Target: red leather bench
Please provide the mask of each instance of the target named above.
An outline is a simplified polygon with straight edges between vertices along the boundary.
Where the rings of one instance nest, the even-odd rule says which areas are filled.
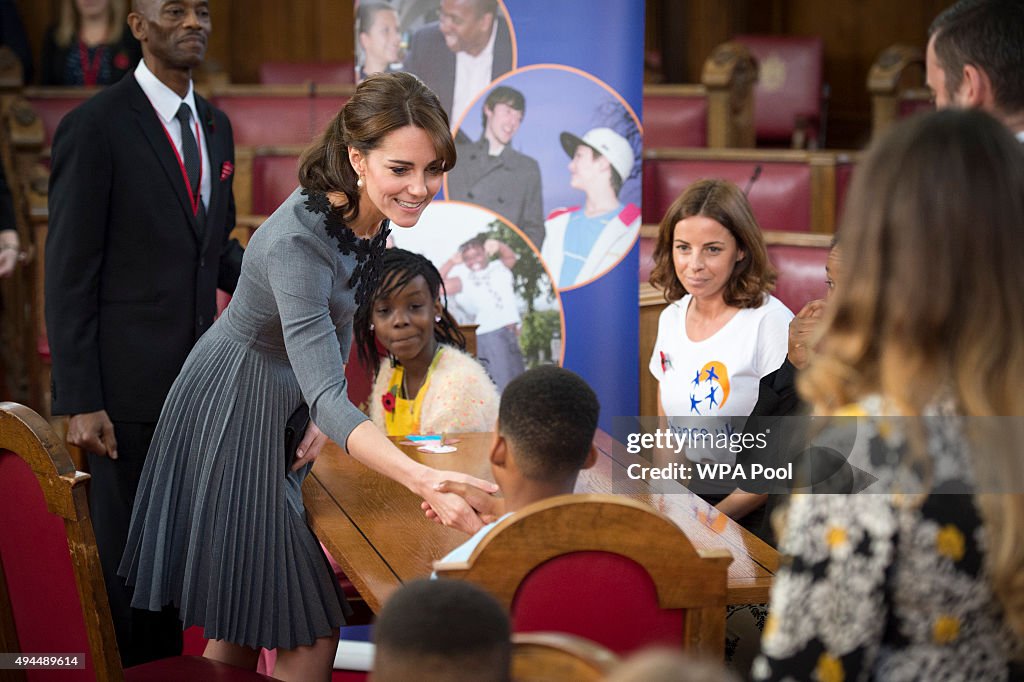
[[[780,245],[769,245],[768,250],[770,259],[778,273],[774,296],[780,300],[796,314],[808,301],[824,298],[826,291],[825,265],[829,251],[829,247]]]
[[[706,92],[702,86],[648,86],[644,88],[643,106],[644,144],[647,148],[668,147],[707,147],[707,125],[708,109]]]
[[[310,95],[297,92],[293,95],[275,94],[217,94],[212,99],[212,103],[226,114],[232,123],[235,146],[309,144],[315,135],[312,101]]]
[[[643,167],[643,223],[658,223],[676,198],[692,183],[705,178],[720,178],[731,181],[742,189],[746,187],[758,166],[762,169],[748,195],[756,217],[762,229],[771,230],[806,232],[811,231],[811,166],[805,162],[775,162],[737,159],[732,160],[672,159],[646,158]]]
[[[350,61],[332,62],[284,62],[269,61],[261,63],[259,70],[259,83],[267,85],[300,84],[311,82],[316,83],[351,84],[355,82],[355,76],[354,63]]]
[[[268,215],[274,212],[278,207],[298,186],[297,176],[299,157],[293,154],[273,155],[258,154],[253,158],[252,175],[252,212],[258,215]]]
[[[28,88],[24,93],[25,98],[39,116],[42,122],[44,133],[43,148],[48,150],[52,143],[53,137],[61,120],[66,114],[100,90],[96,88]]]

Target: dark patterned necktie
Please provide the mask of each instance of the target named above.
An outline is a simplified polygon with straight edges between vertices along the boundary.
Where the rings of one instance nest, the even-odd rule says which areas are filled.
[[[183,161],[193,199],[198,206],[197,219],[201,228],[205,225],[205,210],[201,199],[200,176],[201,164],[198,146],[190,124],[192,119],[191,110],[187,104],[183,102],[176,115],[181,125],[181,133],[183,156]]]

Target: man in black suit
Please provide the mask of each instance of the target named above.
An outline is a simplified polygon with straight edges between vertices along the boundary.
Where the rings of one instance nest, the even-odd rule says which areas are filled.
[[[405,70],[415,74],[436,93],[454,125],[476,95],[483,91],[492,80],[512,69],[512,48],[509,27],[500,15],[497,0],[440,0],[440,21],[426,25],[415,33],[410,41],[409,54],[404,65]]]
[[[66,115],[54,137],[49,198],[49,232],[46,244],[46,318],[53,363],[52,404],[54,414],[69,414],[68,440],[88,452],[90,472],[90,507],[122,659],[127,666],[181,652],[181,625],[172,607],[159,614],[130,609],[130,592],[116,572],[125,545],[132,506],[150,441],[166,394],[196,340],[211,324],[216,312],[216,288],[233,291],[240,272],[242,249],[229,236],[235,217],[232,183],[234,148],[228,118],[192,91],[191,71],[202,63],[211,26],[208,0],[134,0],[128,22],[144,53],[136,70]]]

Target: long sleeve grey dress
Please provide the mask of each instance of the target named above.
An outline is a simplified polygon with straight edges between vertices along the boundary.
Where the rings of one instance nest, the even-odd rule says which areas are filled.
[[[308,468],[286,474],[284,426],[289,416],[305,398],[313,421],[333,440],[343,446],[352,430],[368,418],[349,402],[343,364],[351,345],[352,321],[357,303],[373,286],[388,230],[385,224],[372,240],[358,240],[331,209],[323,193],[295,191],[253,236],[247,247],[235,296],[224,313],[194,347],[163,406],[135,502],[128,542],[119,572],[135,585],[133,607],[155,610],[172,603],[179,607],[184,626],[202,625],[205,636],[251,647],[288,648],[309,644],[343,624],[348,607],[317,540],[306,523],[300,487]]]

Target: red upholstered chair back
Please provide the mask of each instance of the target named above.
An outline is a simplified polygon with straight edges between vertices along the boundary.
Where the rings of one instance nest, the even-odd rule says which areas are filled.
[[[30,89],[25,94],[26,99],[42,120],[44,135],[43,148],[48,149],[52,144],[53,137],[61,120],[66,114],[100,90],[96,88],[63,88],[59,90],[49,89],[34,94]]]
[[[195,680],[270,680],[262,675],[198,657],[174,657],[122,670],[85,491],[88,474],[76,471],[61,440],[41,416],[21,404],[0,402],[0,531],[0,651],[16,653],[47,653],[76,654],[84,658],[83,669],[28,670],[24,679],[45,682],[52,680],[150,681]]]
[[[649,506],[619,495],[561,495],[532,505],[501,521],[480,543],[465,563],[435,564],[439,577],[469,580],[483,586],[511,610],[515,631],[561,631],[591,639],[617,653],[627,653],[656,643],[723,656],[726,576],[731,557],[725,550],[698,552],[675,523]]]
[[[572,633],[603,644],[617,653],[624,654],[650,646],[680,647],[685,626],[683,609],[660,609],[653,580],[643,567],[629,558],[609,552],[590,552],[584,551],[555,557],[531,571],[520,585],[513,600],[511,612],[516,632],[552,631]]]
[[[823,59],[823,41],[819,38],[743,35],[734,39],[748,48],[759,62],[759,79],[755,89],[755,123],[756,135],[759,140],[782,142],[790,141],[794,131],[803,124],[808,128],[810,137],[816,137],[822,115]]]
[[[935,111],[935,105],[930,97],[911,96],[901,98],[899,102],[899,112],[900,118],[905,118],[921,112]]]
[[[707,94],[695,94],[673,93],[669,90],[661,91],[644,89],[643,104],[644,145],[647,148],[666,147],[707,147]]]
[[[826,291],[826,281],[825,266],[829,251],[829,247],[776,245],[770,245],[768,249],[769,257],[778,274],[774,296],[780,300],[795,314],[809,301],[824,298]]]
[[[252,212],[258,215],[268,215],[274,212],[280,205],[298,186],[298,175],[299,157],[296,153],[268,154],[259,153],[253,158],[252,173]]]
[[[28,464],[10,450],[0,450],[0,515],[3,519],[3,529],[0,533],[0,563],[6,586],[17,644],[5,640],[0,646],[3,651],[82,653],[90,650],[83,613],[80,606],[63,523],[60,516],[48,512],[42,489]],[[90,655],[86,654],[83,661],[85,668],[78,670],[35,670],[27,672],[27,680],[96,680],[97,674]]]
[[[283,145],[307,145],[314,139],[315,133],[313,100],[308,93],[297,92],[291,95],[277,94],[217,94],[212,99],[212,103],[226,114],[231,122],[235,145],[240,146]]]
[[[657,241],[657,237],[647,237],[642,234],[639,240],[640,248],[639,281],[641,284],[649,282],[650,276],[654,266],[653,255]]]
[[[312,124],[313,138],[317,139],[333,119],[347,102],[350,97],[346,95],[331,95],[319,93],[313,98],[312,103],[313,110],[312,119]]]
[[[313,83],[328,84],[351,84],[355,82],[354,64],[350,61],[330,62],[279,62],[269,61],[261,63],[259,70],[259,83],[267,85],[275,85]]]
[[[671,205],[690,184],[705,178],[720,178],[733,182],[742,189],[747,186],[757,167],[761,167],[760,175],[751,187],[748,197],[760,227],[765,230],[807,232],[811,230],[811,199],[812,191],[811,166],[805,162],[735,160],[669,159],[646,158],[643,167],[643,223],[659,223]]]

